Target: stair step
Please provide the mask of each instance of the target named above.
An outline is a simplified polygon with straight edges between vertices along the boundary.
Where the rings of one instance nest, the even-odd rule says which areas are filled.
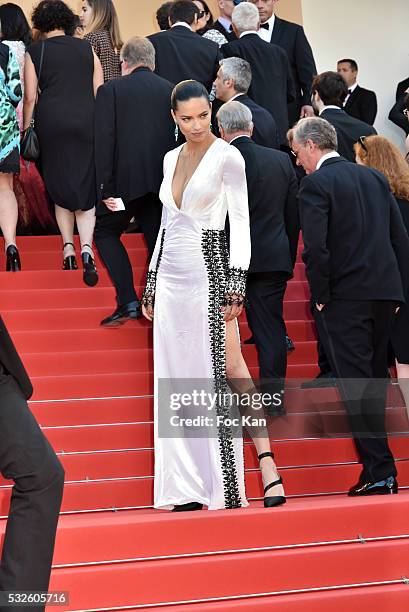
[[[384,543],[372,542],[365,545],[356,544],[331,546],[319,550],[307,549],[277,551],[235,555],[233,560],[230,554],[211,557],[140,563],[114,564],[96,568],[91,567],[59,569],[54,571],[51,588],[57,590],[68,590],[68,585],[77,585],[69,604],[74,609],[147,604],[196,600],[200,592],[200,598],[213,597],[230,597],[255,593],[284,593],[288,590],[319,588],[336,584],[350,584],[400,579],[408,570],[409,540]]]
[[[261,501],[251,502],[249,508],[223,511],[178,514],[150,509],[64,515],[60,519],[53,565],[104,562],[114,559],[121,560],[136,558],[145,559],[162,556],[199,555],[205,553],[249,549],[306,546],[313,544],[324,546],[326,542],[338,542],[349,540],[364,542],[371,538],[389,538],[406,533],[409,507],[409,492],[401,492],[386,499],[379,497],[353,499],[346,496],[329,496],[289,499],[287,504],[275,510],[264,509]],[[5,520],[0,520],[0,534],[4,534]],[[304,520],[298,520],[301,513]],[[88,546],[82,546],[86,539]]]
[[[110,425],[102,425],[70,427],[44,428],[44,432],[55,450],[60,453],[71,453],[131,449],[153,449],[153,426],[151,422]],[[278,466],[316,465],[353,462],[357,461],[355,446],[351,438],[282,439],[274,437],[274,432],[269,431]],[[404,436],[395,435],[390,437],[390,445],[396,457],[405,459],[409,458],[409,450],[408,439]],[[258,467],[254,448],[252,444],[245,444],[246,459],[251,460],[251,467]]]
[[[66,482],[62,506],[62,512],[72,512],[153,506],[153,477],[132,477],[132,478],[73,482]],[[360,466],[355,464],[345,465],[317,466],[294,469],[290,468],[281,470],[285,486],[286,495],[291,496],[295,495],[299,496],[344,493],[357,481],[360,473]],[[258,471],[247,471],[245,476],[246,494],[249,499],[261,499],[263,495],[261,476]],[[5,516],[8,512],[11,490],[11,486],[4,485],[0,492],[0,516]],[[409,487],[409,461],[400,461],[398,465],[398,475],[400,486]]]
[[[373,612],[396,612],[406,610],[408,603],[408,586],[399,576],[396,581],[401,584],[387,583],[381,586],[376,583],[370,585],[366,582],[361,585],[354,583],[349,587],[341,585],[331,585],[325,590],[284,595],[244,597],[239,599],[235,598],[212,603],[191,603],[184,605],[162,606],[156,610],[171,612],[185,612],[188,604],[191,612],[239,612],[243,610],[254,612],[284,611],[291,612],[339,612],[360,612],[369,610]],[[131,608],[126,609],[131,612],[142,608]]]

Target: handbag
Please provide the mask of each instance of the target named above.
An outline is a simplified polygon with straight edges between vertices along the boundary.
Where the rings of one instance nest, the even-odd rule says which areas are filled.
[[[20,144],[20,153],[24,160],[29,161],[35,161],[39,159],[40,155],[40,146],[38,136],[35,130],[35,113],[38,101],[38,92],[37,97],[29,127],[23,132]],[[43,62],[45,42],[43,41],[42,45],[38,77],[38,84],[40,80]]]

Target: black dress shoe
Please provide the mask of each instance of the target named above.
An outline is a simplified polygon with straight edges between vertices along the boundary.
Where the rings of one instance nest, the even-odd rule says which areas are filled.
[[[175,505],[172,511],[172,512],[193,511],[198,510],[202,510],[203,506],[202,504],[195,502],[190,502],[183,504],[179,505]]]
[[[9,245],[6,250],[6,271],[10,271],[14,272],[21,271],[21,264],[19,255],[19,251],[15,245]]]
[[[383,480],[375,482],[360,482],[349,490],[348,496],[364,496],[377,495],[398,494],[398,484],[396,479],[393,475]]]
[[[287,352],[291,352],[295,350],[295,347],[293,342],[290,337],[286,335],[286,346]]]
[[[336,386],[336,382],[334,374],[331,372],[326,373],[321,373],[315,378],[310,381],[303,382],[301,385],[301,389],[323,388]]]
[[[136,320],[142,316],[140,308],[140,305],[138,301],[134,301],[127,304],[120,306],[115,310],[113,314],[101,321],[101,326],[107,326],[116,327],[121,325],[130,320]]]

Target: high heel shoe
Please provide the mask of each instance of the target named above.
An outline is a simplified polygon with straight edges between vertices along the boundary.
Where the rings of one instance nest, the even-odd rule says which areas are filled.
[[[278,479],[264,487],[264,507],[273,507],[281,505],[286,503],[286,496],[266,496],[266,492],[276,486],[283,484],[282,478],[280,476]],[[261,453],[258,457],[259,461],[266,457],[270,457],[274,460],[274,456],[272,452]]]
[[[81,254],[83,265],[83,279],[85,284],[91,287],[95,286],[98,282],[98,275],[93,257],[88,251],[83,251]],[[90,244],[83,244],[81,248],[87,247],[92,248]]]
[[[66,257],[63,259],[63,270],[77,270],[78,268],[76,257],[75,255],[71,255]],[[71,246],[75,248],[73,243],[71,242],[65,242],[63,246],[63,251],[66,246]]]
[[[16,246],[12,244],[7,247],[6,252],[6,271],[10,271],[14,272],[21,271],[21,263],[20,259],[19,252]]]

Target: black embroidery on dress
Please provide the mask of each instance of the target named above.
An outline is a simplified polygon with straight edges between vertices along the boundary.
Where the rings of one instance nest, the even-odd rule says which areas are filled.
[[[225,297],[227,281],[229,273],[226,235],[223,230],[202,230],[202,250],[207,270],[209,286],[209,329],[215,392],[218,398],[226,397],[228,390],[226,377],[225,326],[221,310]],[[242,506],[238,483],[232,432],[231,428],[223,424],[218,429],[218,437],[221,453],[221,462],[223,475],[224,493],[226,508],[237,508]],[[216,414],[225,418],[230,416],[229,406],[222,405],[219,400],[216,407]]]
[[[145,288],[142,295],[141,301],[145,308],[149,306],[153,307],[154,303],[155,294],[156,288],[157,275],[162,255],[166,229],[163,229],[162,232],[160,245],[157,260],[156,265],[154,269],[148,271],[146,279],[146,283]]]
[[[227,286],[226,293],[240,295],[244,297],[246,290],[247,271],[240,268],[232,267],[229,270],[229,274]]]

